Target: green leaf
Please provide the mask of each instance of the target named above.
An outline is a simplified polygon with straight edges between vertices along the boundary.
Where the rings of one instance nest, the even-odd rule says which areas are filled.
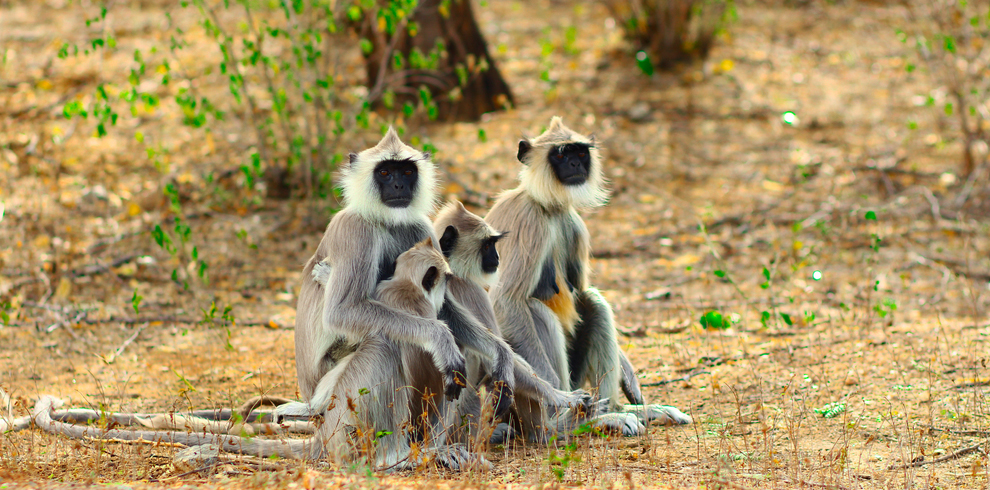
[[[731,324],[730,320],[722,315],[720,312],[713,310],[702,315],[699,321],[702,327],[706,329],[723,330],[730,328]]]
[[[131,303],[136,315],[139,314],[139,306],[144,297],[137,294],[137,289],[135,288],[131,299]]]
[[[781,312],[780,315],[781,317],[788,326],[793,326],[793,322],[791,318],[788,314]]]
[[[363,54],[366,56],[371,54],[374,49],[372,42],[366,38],[362,38],[359,42],[359,44]]]
[[[871,210],[872,211],[867,211],[865,214],[865,219],[868,220],[877,220],[877,216],[875,212]]]
[[[726,273],[722,270],[715,270],[713,274],[720,278],[724,278],[726,275]]]

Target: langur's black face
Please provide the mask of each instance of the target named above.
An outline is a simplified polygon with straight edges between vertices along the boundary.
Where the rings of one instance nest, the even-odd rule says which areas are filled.
[[[484,273],[489,274],[496,272],[499,264],[499,256],[496,247],[497,241],[505,236],[505,233],[501,233],[490,237],[483,242],[481,247],[482,269]]]
[[[386,206],[394,208],[403,208],[408,206],[412,201],[415,194],[418,177],[418,169],[416,164],[409,160],[384,160],[376,166],[374,172],[374,178],[382,201]]]
[[[548,155],[549,162],[558,180],[565,185],[580,185],[586,182],[590,174],[590,165],[591,161],[589,147],[587,144],[574,143],[553,147]]]
[[[491,237],[483,242],[481,249],[482,267],[483,272],[488,274],[496,272],[499,264],[499,257],[496,246],[497,237]]]

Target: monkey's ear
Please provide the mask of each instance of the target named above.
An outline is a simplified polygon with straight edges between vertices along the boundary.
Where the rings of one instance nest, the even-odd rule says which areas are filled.
[[[426,272],[422,280],[422,286],[426,292],[430,292],[435,285],[439,272],[435,266],[431,266]]]
[[[439,239],[439,243],[442,253],[449,259],[452,254],[458,238],[458,230],[450,224],[445,230],[441,238]]]
[[[423,160],[430,160],[431,156],[431,153],[429,152],[423,152],[422,154]]]
[[[588,137],[590,141],[590,146],[595,146],[597,143],[597,139],[595,134],[593,133],[588,136]]]
[[[455,199],[454,202],[456,202],[457,206],[458,206],[459,210],[467,212],[465,211],[467,211],[463,203],[463,202],[460,201]]]
[[[348,165],[352,165],[356,162],[358,158],[358,154],[356,153],[349,153],[349,160]]]
[[[498,241],[507,236],[510,232],[506,231],[504,231],[492,236],[493,243]]]
[[[432,237],[426,237],[421,243],[427,247],[430,248],[434,248],[432,240]]]
[[[517,155],[518,162],[525,163],[524,158],[527,153],[531,150],[532,146],[530,142],[525,139],[520,139]]]

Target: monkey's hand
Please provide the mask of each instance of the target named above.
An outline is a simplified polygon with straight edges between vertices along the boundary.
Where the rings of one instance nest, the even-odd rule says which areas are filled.
[[[548,400],[548,406],[550,413],[555,414],[563,410],[572,408],[583,417],[592,417],[598,415],[601,411],[598,406],[597,399],[584,389],[578,389],[570,392],[566,392],[558,390],[553,390],[554,395],[553,399]]]
[[[514,402],[514,389],[512,385],[509,381],[502,379],[495,379],[487,376],[483,381],[491,395],[491,401],[494,411],[494,417],[499,418],[507,412]]]
[[[443,374],[445,389],[445,396],[448,401],[452,401],[458,399],[463,388],[467,387],[467,381],[464,373],[466,372],[465,364],[462,357],[459,367],[449,367]]]
[[[467,387],[466,372],[466,360],[457,345],[452,334],[443,322],[436,322],[442,326],[432,337],[424,347],[431,355],[435,365],[442,375],[444,383],[444,390],[446,398],[451,401],[459,398],[462,389]]]
[[[316,263],[313,267],[311,273],[313,281],[323,286],[326,286],[332,271],[332,267],[326,260]]]

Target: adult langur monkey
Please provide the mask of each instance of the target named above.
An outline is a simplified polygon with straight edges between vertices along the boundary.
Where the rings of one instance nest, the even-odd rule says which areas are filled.
[[[447,400],[455,400],[466,385],[464,359],[457,342],[467,348],[481,350],[471,333],[485,328],[455,300],[447,294],[438,319],[421,318],[389,307],[372,298],[377,284],[393,275],[396,257],[426,237],[437,243],[429,217],[435,206],[436,170],[428,155],[402,143],[392,128],[376,146],[351,156],[341,178],[345,207],[334,215],[316,252],[304,267],[302,287],[298,301],[295,334],[297,375],[301,393],[307,403],[279,407],[278,412],[288,414],[303,412],[323,414],[325,422],[318,433],[325,438],[328,456],[348,454],[344,435],[332,431],[334,426],[367,425],[385,434],[395,423],[394,414],[382,407],[396,406],[392,402],[393,387],[407,385],[399,355],[403,344],[416,346],[427,352],[441,376]],[[405,458],[410,451],[408,438],[397,430],[378,439],[375,466],[388,467]],[[512,364],[498,366],[492,373],[497,407],[506,410],[512,397]],[[358,400],[363,407],[356,416],[332,403],[363,389],[372,391]],[[326,286],[311,279],[313,267],[323,260],[331,267]],[[453,468],[468,462],[451,460],[439,452],[440,463]]]
[[[628,436],[642,433],[646,428],[640,423],[655,420],[665,423],[686,424],[692,419],[673,407],[654,405],[645,406],[633,368],[619,347],[611,308],[598,291],[588,284],[590,235],[577,209],[602,206],[607,198],[600,156],[595,140],[575,132],[564,125],[559,117],[553,117],[547,130],[537,138],[520,140],[517,157],[522,164],[519,186],[500,195],[485,220],[496,229],[513,231],[499,243],[505,257],[498,282],[491,291],[496,317],[506,339],[516,352],[526,359],[539,375],[557,388],[565,391],[589,381],[600,397],[609,399],[610,413],[597,416],[593,421],[597,426],[621,431]],[[619,403],[620,387],[633,406]]]
[[[444,206],[434,219],[434,231],[441,237],[439,243],[454,275],[447,283],[448,292],[470,311],[484,324],[502,346],[504,342],[487,291],[497,282],[499,259],[496,244],[508,233],[496,231],[481,218],[467,210],[461,202],[453,201]],[[586,417],[594,414],[595,405],[590,394],[580,389],[568,392],[558,390],[537,375],[532,367],[520,355],[510,353],[513,357],[515,380],[515,406],[524,406],[529,413],[541,414],[539,427],[523,427],[532,440],[545,440],[553,431],[569,433]],[[479,385],[491,369],[489,360],[472,352],[466,352],[468,385]],[[475,391],[468,390],[463,393],[459,405],[461,419],[479,421],[482,412],[480,401]],[[508,436],[508,426],[500,423],[490,440],[494,443],[503,442]]]
[[[217,422],[196,417],[162,414],[151,416],[136,415],[113,417],[127,425],[140,425],[146,427],[170,427],[171,431],[105,429],[81,426],[57,420],[58,414],[51,411],[62,403],[50,396],[42,396],[32,415],[36,424],[47,431],[80,438],[173,442],[185,445],[218,444],[223,450],[266,457],[272,455],[295,459],[317,458],[325,447],[330,448],[341,437],[347,438],[346,443],[369,460],[381,461],[381,456],[367,453],[379,449],[384,432],[395,432],[407,446],[410,434],[427,442],[420,456],[427,460],[433,454],[441,464],[458,470],[467,462],[489,465],[483,457],[470,455],[463,445],[445,444],[447,428],[453,424],[456,412],[440,394],[445,388],[440,372],[435,368],[430,354],[416,346],[397,342],[383,336],[365,338],[358,348],[337,364],[367,370],[382,370],[379,366],[359,365],[362,353],[373,352],[380,362],[398,364],[395,368],[405,373],[368,389],[355,382],[353,391],[346,390],[348,378],[359,378],[363,375],[343,369],[333,394],[334,398],[326,412],[326,420],[316,435],[307,439],[275,440],[227,435],[202,423]],[[393,277],[378,283],[374,296],[383,305],[418,318],[435,318],[443,306],[447,280],[452,277],[445,258],[428,237],[397,257]],[[331,269],[324,260],[313,269],[314,278],[324,284]],[[69,411],[66,418],[83,416],[83,421],[100,420],[83,411]],[[253,399],[241,409],[249,414],[253,407],[269,400]],[[414,466],[414,462],[404,458],[392,464],[405,468]],[[184,426],[189,429],[177,433]]]

